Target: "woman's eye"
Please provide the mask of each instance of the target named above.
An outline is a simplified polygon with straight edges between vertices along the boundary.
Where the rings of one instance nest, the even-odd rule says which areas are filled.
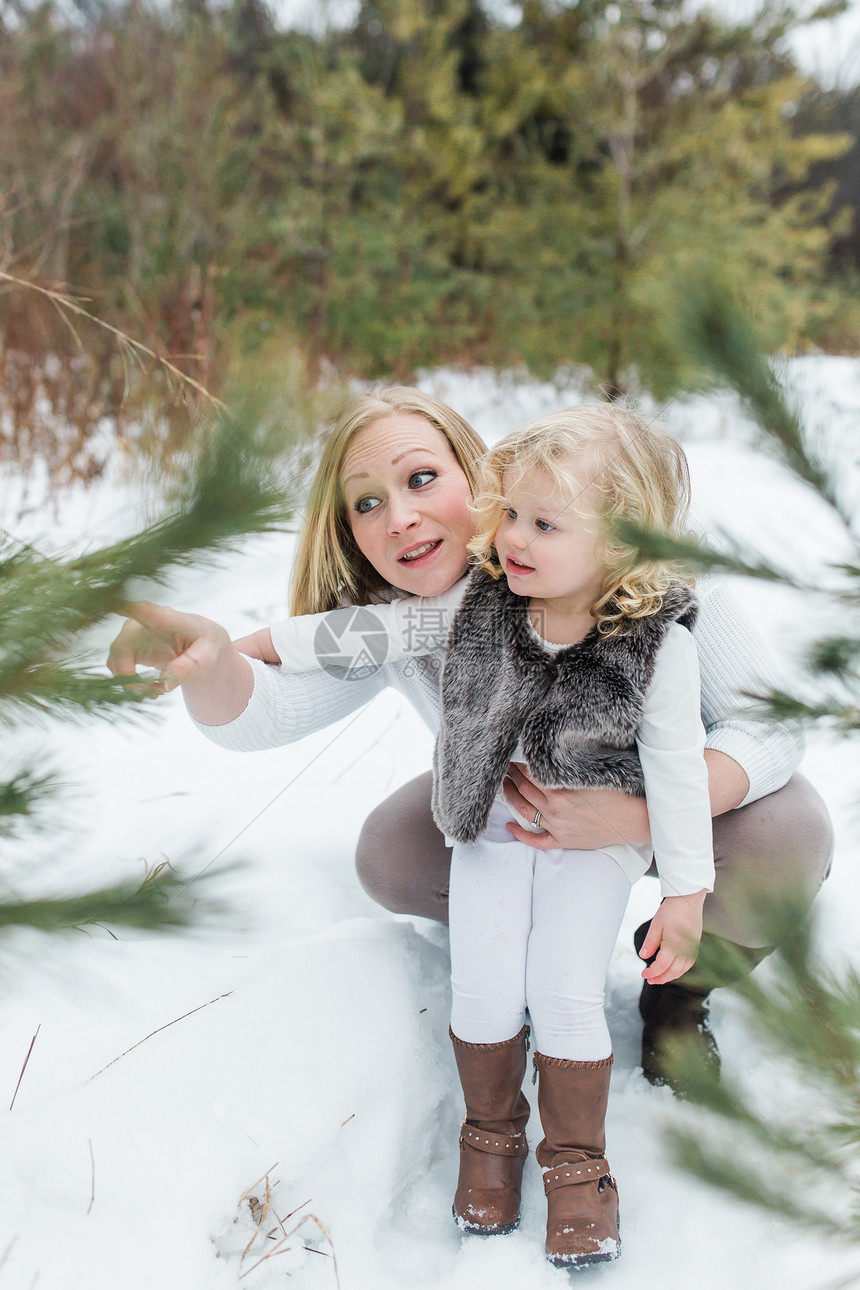
[[[555,526],[548,522],[539,519],[535,521],[537,529],[542,532],[548,532],[553,530]]]
[[[409,479],[409,487],[413,489],[421,488],[437,477],[437,472],[430,470],[424,470],[412,473]]]
[[[364,515],[368,514],[380,504],[380,499],[373,497],[364,497],[357,500],[354,504],[353,509],[358,513]]]

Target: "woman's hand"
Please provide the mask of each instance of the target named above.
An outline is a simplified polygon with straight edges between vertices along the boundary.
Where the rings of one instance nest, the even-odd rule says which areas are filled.
[[[530,780],[523,766],[511,762],[504,786],[506,799],[526,819],[533,819],[539,809],[544,834],[533,834],[512,822],[506,826],[517,840],[537,849],[561,848],[591,850],[622,842],[638,846],[650,843],[650,826],[645,799],[632,797],[610,788],[581,790],[571,789],[544,789]],[[749,781],[744,770],[729,755],[706,747],[704,756],[708,771],[711,814],[717,816],[739,805],[749,791]]]
[[[133,675],[139,665],[159,668],[160,676],[157,681],[143,684],[155,695],[183,686],[187,706],[192,715],[205,724],[225,724],[243,712],[253,690],[253,675],[246,659],[236,652],[225,629],[215,622],[198,615],[184,613],[148,602],[135,602],[127,607],[128,620],[111,646],[107,666],[114,675]]]
[[[511,821],[506,826],[516,839],[538,849],[564,848],[569,849],[592,850],[621,842],[639,846],[649,842],[649,824],[645,799],[631,797],[612,789],[546,789],[535,784],[525,773],[521,765],[511,763],[503,787],[506,798],[525,820],[533,819],[537,810],[541,812],[540,826],[546,831],[540,835],[532,833]]]
[[[653,963],[643,969],[641,976],[651,985],[664,985],[679,978],[695,964],[702,932],[703,906],[707,892],[703,890],[694,894],[665,897],[652,921],[645,940],[639,952],[640,957],[647,960],[656,955]]]

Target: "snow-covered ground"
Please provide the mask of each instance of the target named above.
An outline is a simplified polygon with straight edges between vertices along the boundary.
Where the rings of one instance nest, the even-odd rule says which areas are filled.
[[[351,865],[355,837],[371,805],[429,764],[432,739],[400,696],[389,692],[353,719],[285,750],[238,755],[211,746],[192,729],[178,696],[169,696],[145,722],[43,729],[32,740],[74,786],[74,818],[15,851],[2,876],[15,891],[46,889],[135,874],[166,856],[190,873],[231,865],[219,882],[231,911],[218,927],[181,939],[95,929],[58,940],[20,931],[0,941],[0,1097],[10,1104],[33,1034],[39,1032],[13,1108],[0,1119],[0,1290],[210,1290],[231,1286],[358,1290],[547,1290],[568,1280],[542,1257],[542,1187],[530,1158],[521,1231],[494,1241],[460,1237],[450,1217],[461,1107],[447,1035],[447,944],[443,928],[379,910],[360,890]],[[588,1272],[589,1282],[629,1290],[640,1286],[808,1290],[855,1271],[857,1260],[715,1194],[671,1169],[660,1149],[661,1124],[681,1113],[668,1091],[647,1087],[638,1070],[638,971],[631,930],[657,906],[657,884],[645,879],[635,887],[611,970],[607,1006],[616,1054],[608,1128],[609,1152],[621,1189],[625,1247],[620,1262]],[[728,400],[676,400],[667,415],[688,443],[698,515],[808,573],[841,554],[840,535],[826,514],[759,448],[754,447]],[[184,573],[171,588],[172,603],[220,619],[236,635],[282,614],[292,538],[253,539],[223,565]],[[856,751],[816,736],[803,767],[830,804],[839,832],[835,869],[818,902],[828,951],[860,964],[855,924],[860,888]],[[814,358],[794,362],[789,372],[847,477],[856,471],[860,362]],[[514,424],[579,397],[575,390],[436,372],[425,381],[492,438]],[[125,532],[141,499],[115,487],[65,498],[49,531],[32,516],[12,523],[16,489],[10,483],[0,504],[5,525],[61,543]],[[787,668],[817,616],[788,591],[741,584],[737,592]],[[719,996],[713,1012],[726,1066],[766,1089],[778,1074],[742,1028],[737,1004]]]

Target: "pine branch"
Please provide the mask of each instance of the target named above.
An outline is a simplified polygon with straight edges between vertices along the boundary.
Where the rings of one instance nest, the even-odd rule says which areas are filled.
[[[0,723],[13,724],[23,712],[65,719],[83,719],[89,716],[107,716],[120,710],[139,712],[142,700],[147,697],[144,686],[133,678],[106,677],[84,669],[57,663],[34,664],[20,657],[0,662]]]
[[[83,664],[80,635],[112,611],[124,609],[134,580],[163,580],[173,568],[212,558],[249,533],[264,533],[282,528],[291,508],[270,473],[272,457],[258,429],[257,408],[247,401],[241,417],[224,415],[210,427],[210,438],[190,464],[174,511],[130,538],[71,559],[53,557],[7,538],[0,551],[0,711],[6,725],[31,715],[82,719],[139,710],[149,695],[145,681],[100,675]],[[55,932],[94,923],[157,930],[183,929],[221,911],[196,882],[192,885],[164,867],[142,883],[121,882],[75,895],[0,902],[0,933],[16,926]],[[38,828],[37,804],[48,793],[49,782],[22,768],[0,787],[0,832],[8,834],[25,824]]]
[[[35,812],[53,793],[55,787],[50,777],[31,768],[26,768],[17,772],[12,779],[0,784],[0,836],[12,836],[19,831],[24,821],[32,824],[38,821]]]
[[[67,644],[75,634],[124,606],[127,585],[134,579],[161,581],[174,569],[201,559],[211,559],[248,534],[282,530],[292,508],[269,475],[265,463],[255,461],[246,434],[243,441],[235,424],[231,424],[231,437],[218,433],[202,466],[188,478],[187,505],[131,538],[67,562],[42,557],[30,548],[13,550],[0,564],[0,649],[38,659],[46,651]]]
[[[796,722],[806,727],[819,726],[843,735],[853,735],[860,727],[860,709],[850,696],[834,693],[821,693],[818,698],[805,698],[780,690],[774,690],[761,694],[744,694],[750,700],[749,715],[776,722]]]
[[[787,1159],[781,1154],[757,1167],[749,1167],[750,1149],[748,1144],[738,1147],[738,1155],[727,1156],[704,1145],[698,1135],[670,1128],[665,1136],[678,1166],[733,1198],[830,1237],[851,1240],[860,1234],[852,1223],[847,1231],[845,1223],[829,1206],[817,1204],[809,1196],[816,1195],[815,1183],[825,1196],[834,1189],[823,1185],[832,1180],[832,1161],[815,1182],[811,1179],[808,1161]],[[803,1203],[798,1202],[797,1195],[803,1195]],[[785,1180],[783,1187],[779,1187],[779,1180]]]
[[[685,292],[680,312],[688,355],[735,390],[763,436],[776,447],[788,468],[826,500],[850,531],[851,517],[842,509],[834,482],[823,465],[808,449],[798,410],[786,395],[771,366],[761,353],[757,335],[748,315],[739,307],[724,283],[714,277],[702,277]]]
[[[860,1136],[860,975],[852,969],[831,970],[815,951],[808,893],[785,891],[779,903],[769,903],[753,888],[744,897],[762,921],[769,945],[779,946],[779,975],[748,974],[742,962],[725,958],[726,943],[705,944],[695,971],[707,980],[731,982],[742,1003],[748,1032],[768,1053],[796,1092],[795,1108],[767,1103],[763,1108],[738,1085],[716,1074],[697,1046],[675,1044],[667,1058],[702,1117],[694,1130],[668,1129],[669,1145],[680,1167],[734,1197],[832,1239],[860,1241],[855,1158]],[[752,325],[712,277],[689,292],[686,304],[686,339],[691,355],[736,391],[761,432],[791,470],[821,497],[841,522],[855,549],[852,559],[830,567],[841,583],[830,588],[805,585],[793,575],[755,557],[692,550],[671,540],[629,529],[626,538],[648,556],[676,558],[696,567],[716,567],[824,596],[840,610],[840,631],[820,638],[806,653],[809,683],[803,696],[779,690],[755,697],[760,712],[777,719],[826,724],[846,735],[859,730],[860,639],[851,612],[860,599],[860,551],[850,518],[841,508],[836,480],[806,445],[803,423],[759,349]]]
[[[200,882],[189,886],[188,881],[165,866],[142,883],[124,882],[72,896],[0,903],[0,930],[15,926],[25,926],[46,932],[67,931],[93,924],[103,924],[159,931],[187,928],[204,918],[216,916],[222,911],[221,906],[207,895],[201,895]]]
[[[777,979],[749,976],[732,986],[742,999],[749,1027],[780,1065],[789,1069],[804,1110],[799,1120],[795,1109],[770,1103],[759,1111],[738,1085],[715,1073],[696,1044],[674,1043],[667,1058],[683,1078],[686,1096],[707,1115],[693,1131],[672,1127],[666,1132],[672,1154],[681,1167],[732,1196],[834,1238],[860,1241],[860,1215],[847,1212],[844,1201],[854,1187],[854,1150],[860,1137],[860,978],[852,969],[837,973],[823,965],[814,949],[812,924],[804,917],[806,898],[788,896],[778,903],[757,901],[769,941],[779,945],[780,969]],[[705,944],[699,966],[714,980],[731,979],[740,963],[732,964],[729,945]],[[805,1179],[802,1205],[797,1202],[797,1178]]]
[[[637,525],[619,517],[611,522],[611,531],[620,541],[633,548],[645,560],[677,562],[681,566],[711,570],[717,569],[727,573],[785,585],[808,594],[821,591],[821,587],[801,581],[787,570],[751,554],[745,555],[737,549],[733,552],[719,551],[703,542],[679,539],[660,531]]]

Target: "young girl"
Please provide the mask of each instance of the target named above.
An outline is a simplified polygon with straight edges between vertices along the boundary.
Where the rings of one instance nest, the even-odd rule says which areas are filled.
[[[384,629],[386,657],[448,644],[442,682],[442,723],[434,760],[434,813],[439,826],[455,840],[449,896],[453,995],[451,1035],[466,1103],[454,1215],[463,1230],[485,1234],[507,1232],[517,1226],[529,1107],[521,1090],[526,1062],[528,1008],[534,1036],[539,1111],[545,1137],[536,1150],[548,1199],[547,1258],[558,1267],[615,1259],[619,1250],[617,1189],[605,1156],[604,1127],[612,1054],[603,1008],[605,978],[632,882],[649,867],[653,850],[624,840],[597,852],[535,849],[514,840],[502,789],[509,762],[523,759],[535,780],[548,787],[613,788],[646,797],[664,899],[643,945],[643,957],[657,956],[642,976],[658,985],[678,978],[694,964],[705,897],[713,885],[713,860],[696,651],[688,629],[695,616],[694,594],[675,566],[642,560],[609,532],[616,517],[680,535],[689,491],[683,450],[659,424],[610,405],[565,410],[508,435],[484,458],[476,504],[480,529],[472,544],[478,565],[451,597],[401,601],[367,610]],[[354,608],[279,624],[255,637],[260,656],[297,670],[332,663],[320,639],[341,640]],[[461,597],[449,636],[444,614]],[[528,827],[540,832],[540,811]]]

